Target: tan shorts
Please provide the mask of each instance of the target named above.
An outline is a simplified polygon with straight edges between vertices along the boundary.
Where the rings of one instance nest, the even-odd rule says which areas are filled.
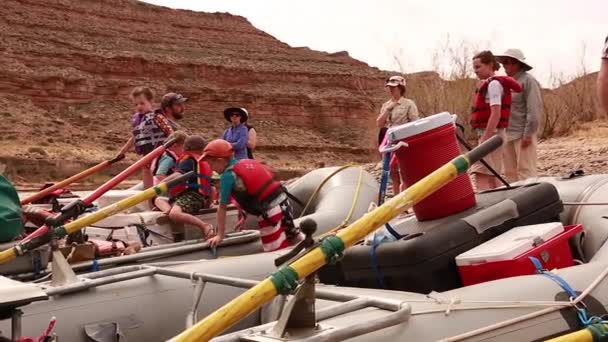
[[[499,174],[503,171],[503,147],[500,147],[500,148],[496,150],[487,156],[482,159]],[[470,171],[471,174],[478,174],[493,175],[491,171],[487,168],[479,161],[471,166]],[[503,139],[503,146],[505,141],[506,143],[506,134],[505,129],[498,129],[495,135],[500,135]],[[476,130],[478,138],[478,142],[485,132],[486,131],[482,129]]]

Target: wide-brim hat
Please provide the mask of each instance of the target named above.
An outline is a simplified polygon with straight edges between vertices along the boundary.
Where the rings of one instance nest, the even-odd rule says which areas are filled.
[[[516,60],[521,64],[523,69],[527,71],[528,71],[534,68],[533,67],[527,63],[525,62],[525,58],[523,52],[519,49],[508,49],[501,55],[496,55],[497,60],[502,63],[501,59],[507,58],[511,58]]]
[[[241,117],[241,123],[245,123],[247,120],[249,115],[247,110],[244,108],[235,107],[231,107],[224,110],[224,116],[225,118],[228,122],[232,122],[231,121],[230,117],[232,113],[239,113]]]
[[[400,76],[393,76],[389,78],[386,83],[385,86],[389,87],[402,86],[406,87],[406,81],[404,77]]]

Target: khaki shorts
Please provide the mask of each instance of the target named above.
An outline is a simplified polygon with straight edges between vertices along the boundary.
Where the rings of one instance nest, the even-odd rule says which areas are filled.
[[[503,171],[503,148],[502,146],[487,156],[482,159],[499,174]],[[471,174],[478,174],[493,175],[491,171],[487,168],[479,161],[471,166],[470,171]],[[496,135],[500,135],[503,139],[503,147],[506,140],[506,134],[505,129],[497,129]],[[476,131],[478,139],[478,144],[480,139],[486,131],[483,129],[477,129]]]

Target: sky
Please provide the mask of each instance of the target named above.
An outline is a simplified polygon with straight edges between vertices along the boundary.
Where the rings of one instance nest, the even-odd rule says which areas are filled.
[[[586,71],[591,72],[599,70],[599,55],[608,30],[608,0],[511,0],[507,1],[475,0],[311,0],[304,1],[274,0],[145,0],[150,3],[162,6],[208,12],[225,12],[246,17],[253,25],[292,46],[305,46],[326,52],[348,51],[351,56],[381,69],[408,72],[431,70],[445,71],[450,64],[446,47],[463,52],[463,46],[473,50],[489,48],[498,55],[508,48],[520,48],[526,56],[526,62],[534,67],[533,73],[545,87],[552,87],[557,79],[567,79]]]

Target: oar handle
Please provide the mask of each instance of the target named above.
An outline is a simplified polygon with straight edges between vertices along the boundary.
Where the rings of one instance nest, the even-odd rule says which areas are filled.
[[[118,162],[124,160],[126,156],[124,155],[126,154],[120,154],[113,158],[114,159],[108,160],[109,165],[110,164],[113,164]]]
[[[480,160],[488,155],[502,146],[503,142],[502,136],[495,135],[481,144],[476,147],[466,154],[470,165]]]
[[[166,181],[167,187],[170,189],[182,183],[184,183],[193,178],[197,175],[196,174],[193,170],[189,172],[168,181]]]
[[[166,149],[170,147],[174,144],[176,143],[177,139],[177,138],[173,137],[175,138],[170,138],[166,141],[165,142],[163,145],[165,148]]]
[[[192,171],[168,181],[161,183],[156,186],[124,199],[110,206],[105,207],[89,215],[79,218],[68,224],[54,228],[51,230],[45,227],[46,231],[37,235],[26,241],[22,242],[10,249],[0,252],[0,265],[14,259],[17,255],[21,255],[28,251],[43,245],[51,241],[54,237],[61,238],[68,234],[71,234],[81,229],[99,221],[116,213],[127,209],[143,201],[148,200],[169,190],[171,188],[179,184],[186,182],[190,179],[196,177],[196,173]]]

